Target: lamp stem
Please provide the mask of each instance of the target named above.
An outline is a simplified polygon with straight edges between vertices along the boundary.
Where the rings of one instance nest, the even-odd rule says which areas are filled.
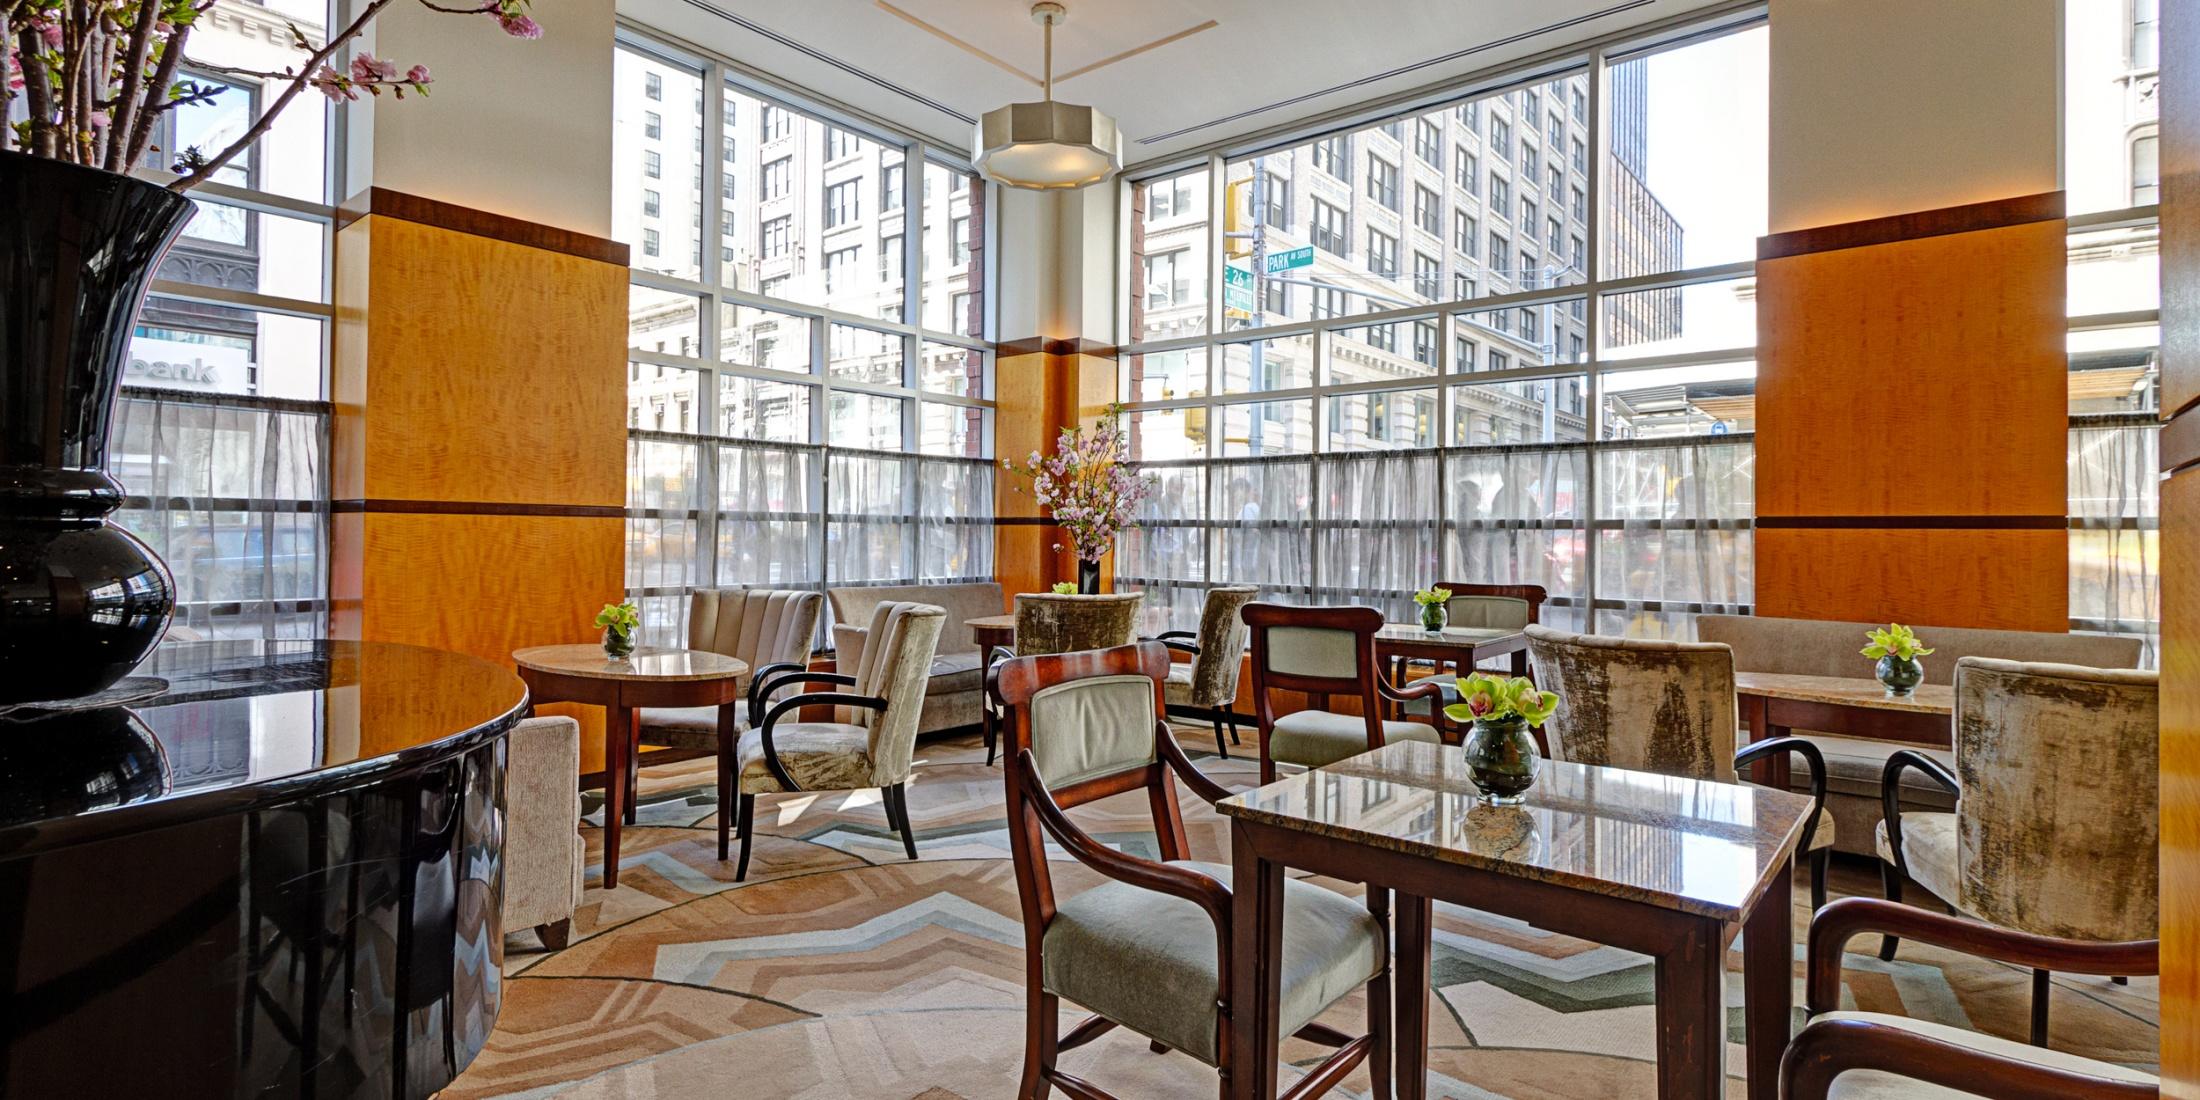
[[[1051,56],[1052,52],[1052,33],[1054,20],[1051,16],[1046,18],[1043,24],[1044,50],[1043,72],[1044,76],[1043,88],[1045,101],[1051,102],[1052,96]]]

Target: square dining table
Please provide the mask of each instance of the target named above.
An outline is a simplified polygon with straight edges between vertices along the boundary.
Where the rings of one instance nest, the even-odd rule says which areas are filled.
[[[1752,1100],[1777,1096],[1777,1067],[1790,1035],[1793,991],[1792,860],[1811,802],[1787,791],[1546,760],[1523,805],[1497,806],[1480,800],[1460,749],[1418,742],[1393,744],[1236,795],[1218,806],[1232,824],[1231,1095],[1266,1100],[1276,1094],[1282,901],[1285,870],[1294,868],[1395,892],[1396,1095],[1403,1100],[1425,1096],[1432,900],[1520,919],[1541,929],[1651,955],[1655,965],[1657,1095],[1664,1100],[1703,1100],[1724,1095],[1726,1080],[1725,958],[1737,932],[1743,933],[1748,1092]]]

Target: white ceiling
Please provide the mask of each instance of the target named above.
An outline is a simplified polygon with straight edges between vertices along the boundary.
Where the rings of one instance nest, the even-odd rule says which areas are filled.
[[[1055,31],[1055,71],[1067,72],[1213,20],[1217,26],[1057,84],[1057,99],[1097,106],[1118,118],[1131,164],[1402,92],[1708,5],[1714,0],[1090,0],[1068,0],[1069,19]],[[867,0],[620,0],[622,13],[802,87],[961,149],[970,142],[970,119],[1007,102],[1040,98],[1036,86],[945,41]],[[1041,34],[1029,16],[1029,0],[891,0],[897,7],[1033,74],[1041,69]]]

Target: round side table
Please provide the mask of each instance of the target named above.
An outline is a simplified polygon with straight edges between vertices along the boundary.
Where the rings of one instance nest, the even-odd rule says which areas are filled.
[[[629,757],[636,749],[636,711],[643,707],[718,707],[718,766],[722,789],[738,733],[739,680],[750,671],[746,662],[716,653],[644,645],[624,660],[609,657],[598,643],[527,647],[512,654],[533,704],[564,701],[605,707],[605,804],[603,888],[616,888],[622,826],[633,809]],[[727,819],[723,806],[718,816],[721,859],[726,847]]]

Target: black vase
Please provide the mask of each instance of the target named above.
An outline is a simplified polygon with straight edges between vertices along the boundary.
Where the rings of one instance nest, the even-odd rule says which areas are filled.
[[[137,666],[161,639],[174,604],[173,578],[147,546],[107,520],[123,499],[123,488],[105,470],[113,408],[133,326],[149,280],[194,209],[188,199],[163,187],[111,173],[12,152],[0,152],[0,704],[71,698],[105,689]]]
[[[1100,594],[1100,562],[1090,560],[1078,559],[1077,589],[1079,594]]]

